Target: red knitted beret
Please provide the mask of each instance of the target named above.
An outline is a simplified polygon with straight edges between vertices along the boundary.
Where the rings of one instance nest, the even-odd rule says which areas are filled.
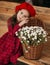
[[[21,4],[17,6],[16,5],[15,12],[17,12],[22,9],[24,9],[28,10],[31,16],[35,16],[36,12],[32,5],[26,2],[25,2]]]

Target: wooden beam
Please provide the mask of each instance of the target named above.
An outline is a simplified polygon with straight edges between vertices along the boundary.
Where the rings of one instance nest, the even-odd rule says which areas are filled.
[[[17,59],[17,60],[21,62],[25,63],[29,65],[46,65],[36,60],[29,60],[25,58],[22,56]]]

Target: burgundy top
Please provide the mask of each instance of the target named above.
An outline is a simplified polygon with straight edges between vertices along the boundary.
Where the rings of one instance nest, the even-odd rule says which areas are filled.
[[[14,36],[15,35],[15,31],[19,31],[18,30],[20,27],[17,23],[13,29],[12,26],[10,24],[11,20],[9,18],[8,21],[8,32],[5,33],[0,39],[0,65],[6,64],[10,62],[14,63],[15,64],[16,64],[17,58],[22,55],[22,46],[18,37]]]

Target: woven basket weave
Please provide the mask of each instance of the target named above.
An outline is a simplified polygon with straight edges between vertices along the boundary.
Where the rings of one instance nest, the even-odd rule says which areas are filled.
[[[40,44],[36,46],[29,46],[25,44],[21,44],[23,45],[23,49],[24,57],[28,59],[39,59],[41,57],[43,48],[44,45],[42,44]]]

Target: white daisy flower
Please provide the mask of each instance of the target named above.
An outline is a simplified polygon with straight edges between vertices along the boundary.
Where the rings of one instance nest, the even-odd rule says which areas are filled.
[[[47,42],[47,38],[45,38],[46,43]]]

